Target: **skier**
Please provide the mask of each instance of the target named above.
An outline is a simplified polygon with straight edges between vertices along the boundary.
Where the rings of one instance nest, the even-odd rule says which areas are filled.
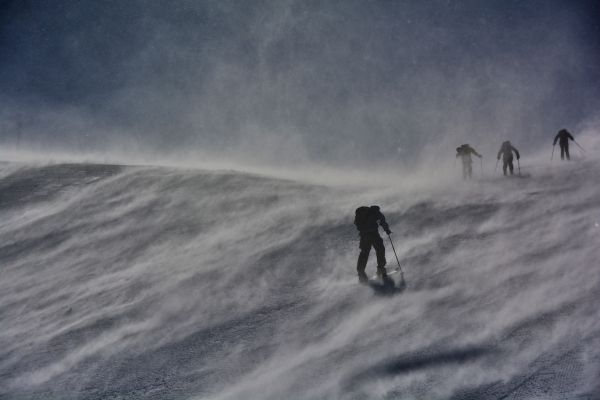
[[[568,139],[574,141],[573,136],[565,129],[561,129],[555,137],[553,144],[554,147],[558,140],[560,145],[561,153],[561,160],[565,160],[564,159],[566,153],[567,160],[570,160],[569,149],[569,144]]]
[[[503,159],[503,172],[505,177],[507,174],[507,166],[510,172],[510,175],[513,175],[514,166],[513,165],[513,150],[516,155],[518,161],[520,159],[520,155],[517,149],[513,147],[510,141],[503,142],[499,151],[497,155],[497,160],[500,160],[501,154]]]
[[[379,206],[374,205],[369,207],[363,206],[356,209],[354,223],[359,232],[360,240],[359,248],[361,249],[357,263],[357,270],[359,282],[364,283],[369,281],[365,271],[371,247],[375,249],[377,260],[377,274],[383,278],[387,278],[385,251],[383,240],[380,235],[378,229],[378,222],[384,230],[389,235],[391,232],[383,214],[381,212]]]
[[[463,179],[470,179],[472,175],[472,162],[471,153],[480,158],[483,157],[478,153],[468,144],[464,144],[459,147],[455,148],[457,152],[456,157],[461,157],[462,161],[463,171]]]

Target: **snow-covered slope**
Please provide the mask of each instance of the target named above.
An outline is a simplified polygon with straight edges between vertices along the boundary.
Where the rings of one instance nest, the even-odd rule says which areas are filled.
[[[587,161],[531,170],[531,179],[490,179],[416,191],[403,190],[401,179],[384,189],[310,184],[241,173],[81,164],[40,166],[4,163],[0,169],[0,399],[472,399],[489,398],[600,399],[600,209],[599,162]],[[379,203],[392,228],[396,249],[405,269],[406,291],[384,297],[357,283],[355,269],[358,240],[352,221],[355,207]],[[396,263],[388,241],[388,264]],[[374,273],[374,254],[367,268]]]

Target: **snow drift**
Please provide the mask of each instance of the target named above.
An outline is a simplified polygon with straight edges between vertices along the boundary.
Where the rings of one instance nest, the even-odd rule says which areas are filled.
[[[236,172],[81,164],[42,165],[5,163],[0,170],[0,398],[5,399],[351,399],[600,398],[600,321],[597,314],[600,297],[600,214],[599,163],[592,160],[528,170],[531,179],[491,178],[416,191],[403,189],[401,178],[386,188],[315,184]],[[356,206],[380,204],[391,226],[398,254],[404,265],[407,289],[393,296],[381,296],[358,283],[355,274],[358,240],[352,221]],[[386,241],[389,266],[396,262]],[[374,273],[374,255],[367,270]]]

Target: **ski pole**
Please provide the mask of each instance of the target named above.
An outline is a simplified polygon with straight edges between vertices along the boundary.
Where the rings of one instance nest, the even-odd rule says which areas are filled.
[[[483,170],[482,157],[480,157],[480,162],[481,174],[482,179],[484,175],[483,173]]]
[[[389,239],[394,253],[398,264],[398,267],[401,273],[403,274],[403,270],[402,269],[396,252],[395,249],[393,242],[389,233],[388,236]]]
[[[519,176],[521,176],[520,162],[518,158],[517,160],[518,166]]]
[[[552,153],[551,158],[551,162],[553,160],[553,156],[555,148],[555,144],[553,144]]]
[[[499,163],[499,159],[498,158],[495,166],[494,173],[495,174],[496,173],[498,164]]]
[[[585,150],[581,147],[577,141],[573,140],[574,143],[581,149],[584,154],[585,152]]]

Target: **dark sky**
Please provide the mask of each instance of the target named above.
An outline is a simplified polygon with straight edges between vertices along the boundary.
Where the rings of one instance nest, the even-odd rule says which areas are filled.
[[[535,0],[474,1],[227,1],[7,0],[0,2],[0,122],[2,143],[61,148],[111,151],[111,146],[168,153],[193,149],[229,156],[256,154],[276,162],[293,158],[337,162],[413,156],[432,143],[447,139],[483,143],[507,137],[533,148],[563,126],[573,130],[593,117],[600,104],[600,1]]]

